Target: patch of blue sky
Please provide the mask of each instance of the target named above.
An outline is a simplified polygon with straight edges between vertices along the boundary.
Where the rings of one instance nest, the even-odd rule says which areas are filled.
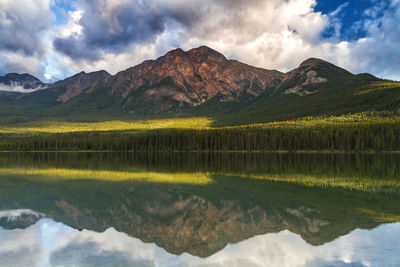
[[[385,7],[375,8],[379,5],[387,1],[365,0],[317,0],[317,4],[315,7],[315,11],[320,12],[329,16],[332,23],[322,34],[322,38],[331,38],[333,37],[338,38],[342,41],[353,41],[361,38],[366,37],[367,33],[364,27],[364,21],[371,18],[371,10],[379,10],[377,15],[378,17],[382,15],[384,11]]]
[[[57,57],[53,55],[49,54],[48,54],[45,59],[41,64],[44,71],[43,77],[45,82],[53,82],[67,77],[74,74],[74,70],[64,67],[61,66]]]
[[[74,6],[74,1],[64,0],[55,0],[53,5],[51,5],[51,10],[54,14],[56,18],[54,25],[59,25],[66,24],[68,19],[68,12],[77,10]]]

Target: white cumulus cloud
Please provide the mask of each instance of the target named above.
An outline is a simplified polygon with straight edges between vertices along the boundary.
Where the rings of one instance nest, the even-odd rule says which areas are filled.
[[[122,0],[117,1],[107,0],[95,1],[81,0],[73,2],[75,9],[67,13],[67,23],[60,25],[53,25],[54,17],[50,9],[52,2],[48,0],[36,0],[34,9],[22,8],[21,1],[0,0],[0,23],[3,34],[9,37],[12,32],[20,33],[14,41],[4,37],[0,46],[0,72],[30,72],[48,80],[59,79],[79,71],[92,71],[104,69],[113,74],[148,59],[153,59],[176,47],[180,47],[187,50],[204,44],[221,52],[230,58],[260,67],[285,71],[295,68],[304,60],[310,57],[319,57],[356,73],[369,72],[382,78],[400,79],[399,69],[400,65],[400,36],[400,2],[396,0],[377,1],[372,7],[364,12],[366,17],[362,20],[354,22],[354,27],[364,30],[365,36],[349,41],[341,40],[339,32],[341,25],[340,13],[346,12],[347,4],[342,5],[328,15],[314,10],[318,0],[216,0],[156,0],[144,1]],[[328,38],[322,36],[327,29],[336,29],[335,33]]]
[[[0,83],[0,90],[1,92],[5,92],[24,93],[31,93],[40,90],[46,89],[48,87],[44,86],[39,86],[35,88],[31,88],[27,89],[23,87],[24,86],[20,84],[15,82],[10,82],[12,83],[8,85],[6,84]]]

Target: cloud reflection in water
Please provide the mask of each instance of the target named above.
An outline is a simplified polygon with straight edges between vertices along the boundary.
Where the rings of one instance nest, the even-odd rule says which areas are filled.
[[[102,233],[85,230],[79,231],[50,219],[41,219],[35,224],[26,229],[7,230],[0,228],[0,266],[164,266],[227,266],[231,267],[242,266],[384,266],[400,266],[400,223],[382,225],[372,230],[355,230],[350,233],[322,246],[312,246],[308,244],[298,235],[286,230],[278,233],[257,236],[236,244],[229,245],[222,250],[211,256],[203,259],[186,253],[178,256],[170,254],[163,249],[152,243],[146,243],[110,228]]]

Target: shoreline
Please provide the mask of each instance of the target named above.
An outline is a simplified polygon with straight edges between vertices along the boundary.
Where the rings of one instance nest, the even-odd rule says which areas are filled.
[[[396,150],[392,151],[376,151],[372,150],[364,151],[359,151],[325,150],[296,150],[291,151],[287,150],[275,150],[271,151],[255,150],[250,151],[244,150],[220,150],[208,151],[204,150],[198,151],[192,150],[194,151],[175,150],[171,151],[159,150],[138,150],[134,151],[130,150],[25,150],[17,150],[15,151],[0,151],[0,153],[247,153],[254,154],[258,153],[289,154],[293,153],[294,154],[399,154],[400,152]]]

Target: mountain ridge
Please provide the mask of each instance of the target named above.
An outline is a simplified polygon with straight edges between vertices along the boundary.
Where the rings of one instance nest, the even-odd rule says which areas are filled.
[[[17,97],[0,94],[0,101],[18,111],[16,116],[25,120],[50,117],[60,117],[75,120],[102,120],[106,117],[121,117],[126,118],[172,116],[192,116],[231,117],[226,121],[233,121],[241,117],[236,123],[254,122],[287,119],[304,116],[386,109],[396,110],[400,106],[399,90],[372,90],[370,94],[355,96],[357,91],[366,86],[372,86],[385,81],[369,74],[355,75],[342,68],[321,59],[313,58],[306,59],[296,68],[285,73],[275,70],[269,70],[252,66],[226,57],[217,51],[205,46],[201,46],[187,51],[177,48],[154,60],[148,60],[112,75],[103,70],[88,73],[81,72],[65,79],[47,85],[34,77],[47,90],[40,90],[27,94],[15,93]],[[0,114],[7,115],[8,108],[0,109]]]
[[[30,93],[39,90],[47,88],[47,85],[34,76],[27,73],[20,74],[16,73],[9,73],[3,76],[0,76],[0,92],[9,92]]]
[[[106,70],[101,70],[90,72],[81,71],[69,77],[50,83],[44,83],[39,79],[32,75],[28,73],[18,74],[20,73],[8,73],[4,76],[0,76],[0,83],[5,83],[1,80],[9,77],[24,76],[29,76],[34,79],[41,83],[51,87],[58,86],[65,83],[69,80],[82,75],[91,75],[99,73],[104,73],[108,75],[113,77],[117,76],[122,73],[132,70],[139,66],[144,65],[150,64],[166,57],[173,57],[185,55],[189,56],[192,60],[196,60],[196,57],[193,55],[208,55],[212,54],[216,55],[221,58],[228,63],[229,62],[235,65],[238,64],[249,68],[256,69],[262,72],[272,72],[279,75],[279,74],[283,75],[289,73],[297,68],[285,73],[277,70],[271,70],[259,67],[255,67],[251,65],[244,63],[234,59],[228,59],[221,53],[213,49],[206,46],[199,46],[201,47],[191,49],[187,51],[182,50],[181,48],[177,48],[169,51],[164,55],[152,60],[146,60],[141,63],[128,68],[124,70],[118,72],[114,75],[109,74]],[[299,68],[304,67],[304,65],[312,65],[307,62],[322,62],[332,64],[321,59],[317,58],[309,58],[300,63]]]

